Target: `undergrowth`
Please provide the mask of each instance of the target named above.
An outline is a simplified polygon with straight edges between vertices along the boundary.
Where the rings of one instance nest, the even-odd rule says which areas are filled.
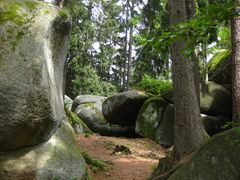
[[[92,158],[87,152],[83,151],[82,152],[81,151],[82,155],[84,158],[86,162],[90,167],[91,170],[95,173],[97,172],[95,171],[102,170],[106,170],[107,166],[108,166],[108,162],[103,160],[97,159]]]
[[[134,88],[139,89],[137,90],[145,91],[153,95],[164,95],[168,93],[168,92],[172,90],[172,81],[158,80],[149,76],[145,75],[141,81],[134,86]]]

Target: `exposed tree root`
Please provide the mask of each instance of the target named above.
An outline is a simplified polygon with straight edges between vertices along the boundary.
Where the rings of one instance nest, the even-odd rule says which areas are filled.
[[[190,160],[192,156],[192,154],[188,155],[186,155],[181,158],[180,160],[176,161],[174,161],[174,159],[172,155],[169,156],[169,155],[164,158],[160,159],[160,161],[158,167],[156,171],[152,176],[150,179],[153,180],[166,180],[176,171]]]

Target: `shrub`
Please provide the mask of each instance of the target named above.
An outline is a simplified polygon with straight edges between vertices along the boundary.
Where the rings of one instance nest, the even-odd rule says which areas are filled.
[[[136,85],[134,88],[139,89],[137,90],[145,91],[154,95],[164,95],[168,93],[168,92],[172,90],[172,83],[171,81],[159,80],[153,78],[145,75],[142,80],[138,83]]]

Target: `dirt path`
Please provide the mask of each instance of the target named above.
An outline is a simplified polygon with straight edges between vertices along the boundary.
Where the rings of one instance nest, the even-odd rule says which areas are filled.
[[[153,167],[157,165],[159,157],[164,157],[166,150],[152,141],[148,139],[142,138],[133,138],[131,139],[127,138],[109,137],[94,135],[87,137],[83,135],[77,135],[76,138],[77,142],[81,149],[85,151],[92,157],[97,159],[101,159],[110,162],[108,168],[104,171],[98,171],[94,176],[94,180],[146,180],[147,176],[152,172]],[[129,148],[132,153],[129,155],[117,154],[113,154],[116,145],[123,145]]]

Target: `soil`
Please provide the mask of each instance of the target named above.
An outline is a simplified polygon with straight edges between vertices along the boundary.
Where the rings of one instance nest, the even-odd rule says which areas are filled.
[[[79,145],[80,149],[88,153],[92,158],[104,160],[108,162],[108,164],[105,170],[99,170],[92,174],[94,180],[146,180],[155,167],[157,166],[159,158],[164,157],[167,150],[163,147],[157,144],[153,141],[149,139],[143,138],[134,138],[112,137],[107,137],[93,134],[89,136],[81,135],[76,135],[77,144]],[[130,150],[131,154],[121,153],[114,153],[117,145],[124,146]]]

